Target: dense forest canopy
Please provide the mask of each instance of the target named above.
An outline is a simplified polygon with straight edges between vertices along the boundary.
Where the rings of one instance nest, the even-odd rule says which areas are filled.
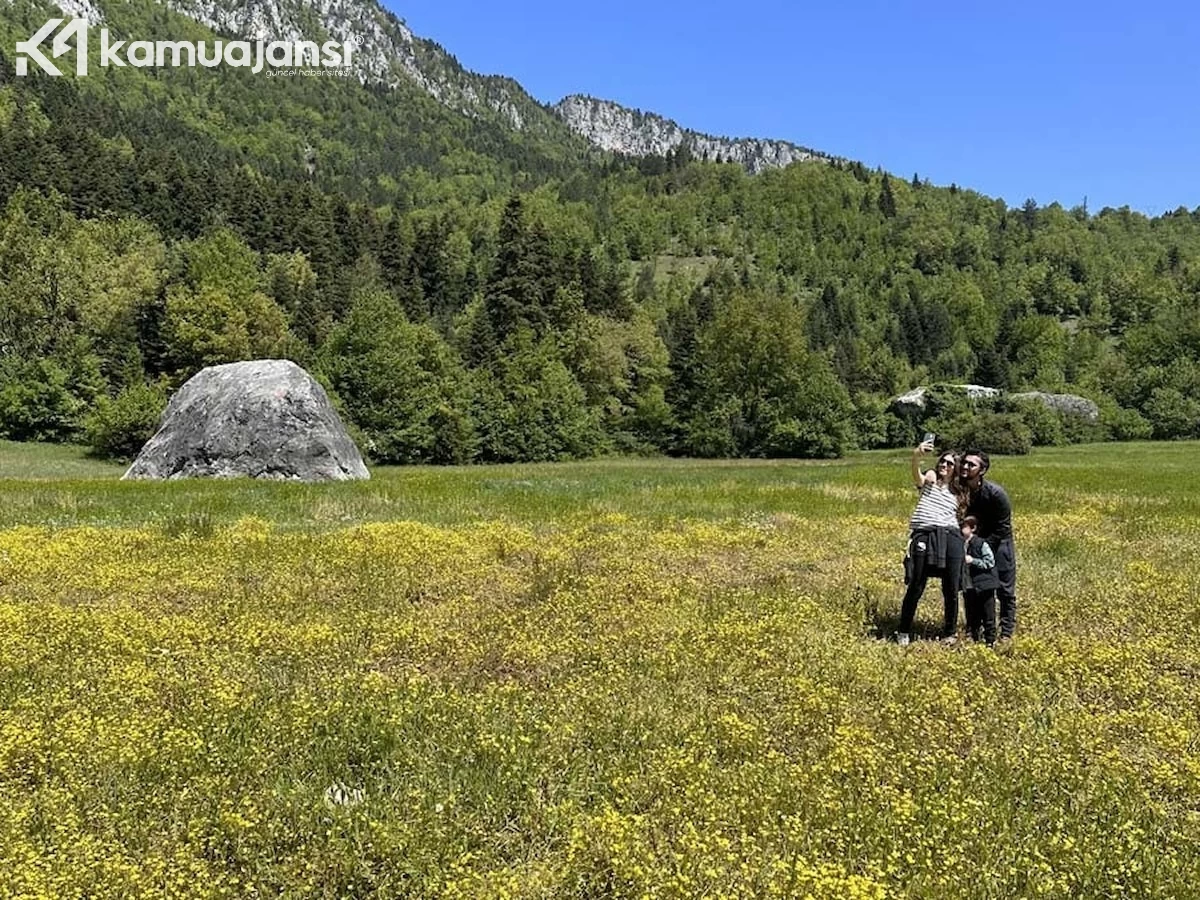
[[[917,384],[970,382],[1004,389],[1076,393],[1099,403],[1101,422],[1084,428],[1027,404],[999,402],[987,410],[944,396],[927,411],[944,433],[1004,432],[1013,448],[1075,439],[1200,437],[1200,209],[1149,218],[1129,210],[1020,206],[843,161],[802,163],[752,176],[733,165],[693,159],[685,152],[633,160],[600,154],[566,131],[528,134],[451,111],[414,84],[383,89],[340,78],[269,79],[236,69],[96,70],[86,78],[16,77],[9,49],[46,13],[14,6],[0,9],[0,437],[22,440],[90,440],[99,452],[128,456],[148,434],[169,392],[205,365],[256,357],[292,358],[321,377],[376,462],[453,462],[558,459],[615,451],[734,456],[834,456],[851,449],[909,442],[918,424],[892,413],[889,398]],[[205,40],[212,33],[160,6],[141,1],[112,7],[113,26]]]

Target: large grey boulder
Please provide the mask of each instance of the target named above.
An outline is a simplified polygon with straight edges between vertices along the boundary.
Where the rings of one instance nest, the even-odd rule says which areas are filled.
[[[1099,409],[1096,403],[1086,398],[1077,395],[1067,394],[1058,394],[1034,391],[1011,394],[1011,398],[1019,400],[1033,400],[1041,403],[1051,410],[1063,415],[1074,416],[1090,423],[1096,423],[1099,419]]]
[[[370,478],[363,459],[321,386],[304,369],[286,360],[259,360],[207,367],[188,380],[170,400],[157,433],[149,440],[123,477],[127,479],[175,479],[193,477],[247,477],[308,482]]]

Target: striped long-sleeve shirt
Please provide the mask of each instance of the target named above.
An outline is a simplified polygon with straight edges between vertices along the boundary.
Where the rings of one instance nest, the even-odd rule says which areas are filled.
[[[909,528],[914,531],[943,527],[957,528],[959,524],[957,499],[948,486],[939,482],[923,484],[919,489],[919,499],[910,519]]]

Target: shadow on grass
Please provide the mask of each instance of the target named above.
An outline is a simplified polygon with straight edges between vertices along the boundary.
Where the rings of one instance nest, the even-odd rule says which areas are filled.
[[[876,610],[868,612],[864,620],[864,632],[866,636],[879,640],[893,640],[900,627],[900,616],[898,610],[883,611]],[[917,620],[913,624],[910,634],[913,640],[939,640],[942,635],[941,624]]]
[[[859,588],[855,592],[854,599],[861,611],[863,635],[876,640],[893,640],[900,627],[900,612],[901,592],[882,601],[871,592]],[[918,615],[923,608],[927,610],[936,607],[937,621],[929,621],[919,617],[914,621],[910,633],[913,640],[939,640],[942,635],[942,599],[940,593],[926,592],[918,608]]]

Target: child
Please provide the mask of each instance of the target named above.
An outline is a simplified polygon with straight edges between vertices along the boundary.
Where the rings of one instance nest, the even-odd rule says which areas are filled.
[[[962,525],[965,549],[963,583],[965,587],[964,598],[967,625],[974,641],[978,642],[982,638],[990,648],[996,639],[996,591],[1000,584],[995,569],[995,557],[989,544],[976,534],[978,522],[974,516],[966,516]]]

